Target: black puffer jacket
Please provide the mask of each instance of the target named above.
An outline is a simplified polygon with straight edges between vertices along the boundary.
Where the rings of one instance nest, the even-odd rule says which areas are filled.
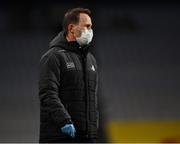
[[[39,68],[39,87],[40,109],[40,137],[39,142],[44,142],[67,137],[69,136],[63,134],[60,129],[67,123],[73,123],[77,132],[76,133],[76,137],[97,138],[98,122],[99,118],[98,117],[97,94],[97,86],[98,81],[97,70],[97,66],[96,61],[94,57],[89,51],[90,45],[80,48],[77,42],[67,42],[63,31],[56,36],[50,44],[50,48],[41,58]]]

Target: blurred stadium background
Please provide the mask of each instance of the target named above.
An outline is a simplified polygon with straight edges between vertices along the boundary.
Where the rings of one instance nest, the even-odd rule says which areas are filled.
[[[96,47],[92,51],[97,59],[99,67],[100,83],[99,83],[100,129],[98,142],[180,142],[180,5],[175,2],[155,2],[149,1],[145,3],[133,1],[134,2],[121,1],[118,3],[113,0],[105,2],[101,1],[83,1],[45,0],[47,1],[15,2],[2,1],[0,5],[0,63],[1,67],[0,74],[0,142],[38,142],[39,132],[39,118],[38,79],[38,65],[41,55],[48,50],[48,44],[55,35],[62,30],[61,25],[64,13],[70,8],[79,7],[85,7],[91,9],[94,28],[94,40]]]

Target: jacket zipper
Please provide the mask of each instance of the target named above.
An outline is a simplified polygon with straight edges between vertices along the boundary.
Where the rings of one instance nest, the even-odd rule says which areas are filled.
[[[88,129],[89,123],[89,97],[87,87],[87,81],[86,66],[86,58],[84,54],[82,54],[83,66],[84,81],[85,87],[85,93],[86,107],[86,136],[88,139],[89,127]]]

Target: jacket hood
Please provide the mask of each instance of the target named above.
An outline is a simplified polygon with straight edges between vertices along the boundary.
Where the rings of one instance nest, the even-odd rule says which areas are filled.
[[[80,49],[80,45],[75,41],[68,42],[65,36],[65,32],[63,31],[61,31],[50,43],[50,45],[49,43],[50,48],[57,47],[63,48],[63,49],[71,51],[78,53],[82,53],[83,52],[87,53],[89,51],[89,47],[93,45],[91,43],[87,45],[83,46],[82,45]]]

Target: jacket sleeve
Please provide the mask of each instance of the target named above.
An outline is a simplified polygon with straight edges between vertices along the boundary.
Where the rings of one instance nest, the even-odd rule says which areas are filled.
[[[46,55],[42,56],[42,57],[39,64],[39,96],[41,107],[45,108],[48,112],[53,121],[60,127],[64,126],[67,123],[72,123],[71,118],[69,114],[62,103],[59,97],[60,78],[60,64],[54,54],[49,54],[51,55]]]

